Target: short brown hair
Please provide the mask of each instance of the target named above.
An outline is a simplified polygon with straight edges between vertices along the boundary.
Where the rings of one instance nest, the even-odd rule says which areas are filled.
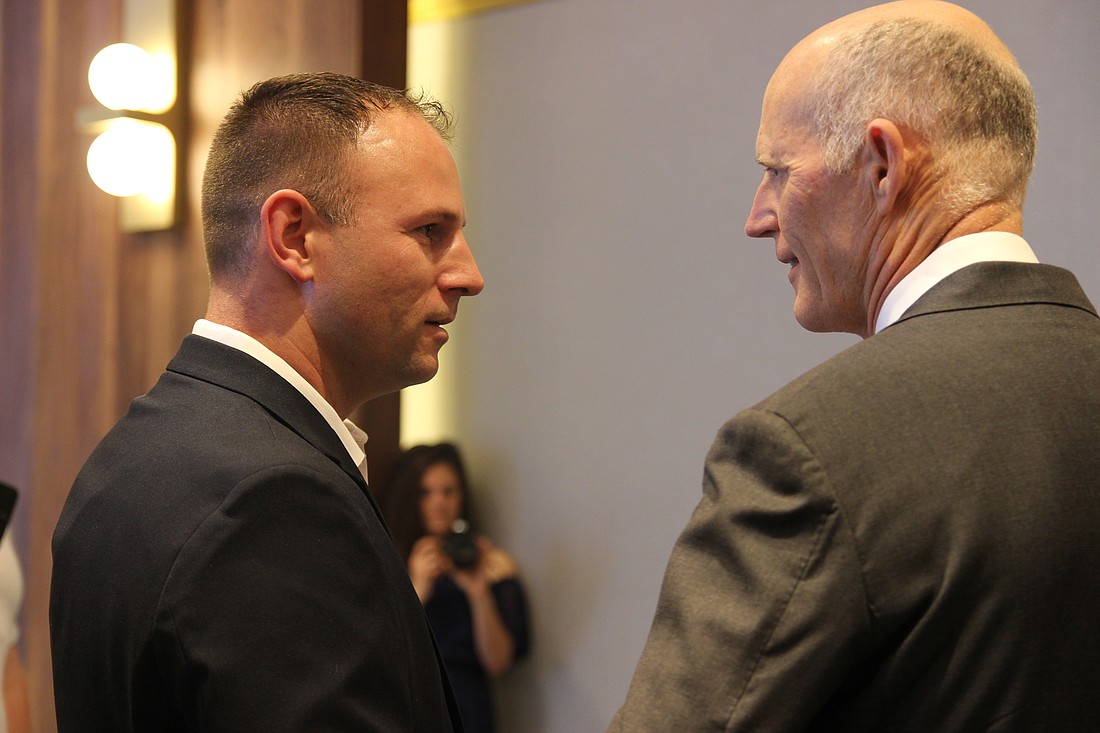
[[[347,158],[377,112],[402,108],[423,117],[444,139],[450,139],[451,118],[439,103],[407,92],[336,73],[310,73],[282,76],[255,84],[234,104],[222,122],[212,142],[203,179],[201,209],[207,260],[212,276],[245,273],[249,247],[257,231],[259,209],[270,194],[285,187],[303,193],[324,220],[332,224],[347,224],[353,212],[349,188],[344,176]]]

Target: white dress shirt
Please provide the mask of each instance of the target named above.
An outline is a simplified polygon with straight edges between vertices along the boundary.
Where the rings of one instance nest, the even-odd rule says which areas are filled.
[[[895,323],[908,308],[936,284],[951,274],[971,264],[989,261],[1003,261],[1037,263],[1037,258],[1025,240],[1018,235],[1006,232],[982,232],[963,236],[948,241],[941,245],[899,282],[887,296],[876,320],[875,334]]]
[[[366,480],[367,476],[367,464],[364,450],[368,435],[350,420],[342,420],[331,405],[318,393],[316,389],[284,360],[254,338],[233,328],[212,322],[201,318],[194,324],[193,333],[246,353],[255,358],[283,378],[303,395],[318,411],[337,435]]]

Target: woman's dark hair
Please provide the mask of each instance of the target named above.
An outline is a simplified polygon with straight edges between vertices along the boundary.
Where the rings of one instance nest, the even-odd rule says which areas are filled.
[[[435,445],[419,445],[409,449],[402,454],[395,465],[389,482],[383,494],[383,513],[394,541],[402,557],[407,560],[413,544],[427,533],[423,523],[419,500],[423,475],[432,466],[442,464],[450,466],[457,475],[461,491],[460,515],[468,518],[470,506],[469,487],[462,459],[456,446],[450,443],[442,443]]]

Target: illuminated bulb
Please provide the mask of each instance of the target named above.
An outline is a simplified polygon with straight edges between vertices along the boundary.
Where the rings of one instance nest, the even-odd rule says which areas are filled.
[[[151,55],[139,46],[126,43],[117,43],[106,47],[96,54],[89,67],[88,77],[91,90],[98,101],[111,110],[139,110],[151,113],[160,113],[169,110],[175,101],[175,78],[173,61],[168,54]]]
[[[123,197],[143,194],[154,200],[165,200],[173,194],[175,170],[175,141],[170,131],[162,124],[126,118],[111,121],[109,128],[93,141],[88,151],[87,166],[90,176],[99,188],[110,194]]]

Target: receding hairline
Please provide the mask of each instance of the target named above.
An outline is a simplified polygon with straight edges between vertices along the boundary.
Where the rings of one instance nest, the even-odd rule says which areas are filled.
[[[879,22],[909,20],[936,24],[964,36],[985,51],[1019,70],[1019,64],[1013,53],[987,23],[974,13],[960,6],[940,0],[896,0],[896,1],[859,10],[824,25],[812,32],[795,45],[782,61],[773,76],[773,81],[783,72],[789,76],[792,67],[816,70],[815,62],[822,62],[827,58],[829,49],[839,41],[859,34]],[[812,83],[804,74],[798,76],[805,83]]]
[[[956,34],[966,41],[973,43],[978,50],[1022,76],[1023,72],[1015,56],[985,21],[969,10],[943,0],[898,0],[859,10],[823,25],[799,41],[783,58],[770,79],[764,95],[763,105],[782,104],[793,117],[806,123],[809,129],[818,129],[812,101],[819,98],[818,87],[835,47],[854,41],[880,24],[912,22],[937,27],[950,34]]]
[[[992,201],[1021,206],[1034,161],[1036,132],[1035,105],[1031,86],[1015,58],[987,24],[975,15],[950,3],[908,0],[862,10],[827,24],[803,39],[786,55],[770,81],[764,99],[764,119],[777,111],[818,139],[826,169],[835,173],[849,172],[867,124],[879,116],[916,132],[931,155],[932,165],[944,185],[938,190],[959,212]],[[758,135],[757,156],[767,153]]]
[[[352,214],[350,195],[344,169],[346,162],[381,121],[391,117],[407,117],[433,131],[443,147],[452,140],[454,118],[449,110],[424,90],[390,88],[356,77],[329,72],[312,72],[283,75],[260,81],[242,91],[219,125],[208,152],[201,193],[203,235],[210,275],[237,276],[247,269],[247,252],[242,243],[252,238],[256,213],[270,193],[282,189],[294,189],[308,198],[325,221],[336,224],[346,223]]]

